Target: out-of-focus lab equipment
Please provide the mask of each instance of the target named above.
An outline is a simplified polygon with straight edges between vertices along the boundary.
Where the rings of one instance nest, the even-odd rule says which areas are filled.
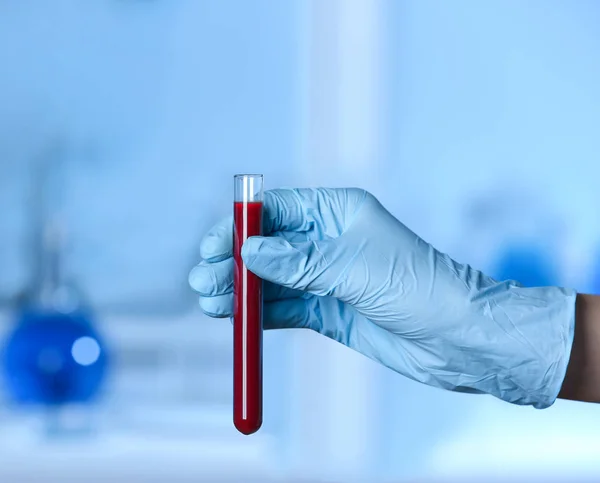
[[[538,244],[528,245],[520,243],[516,243],[502,249],[497,260],[498,267],[493,276],[499,280],[516,280],[524,286],[529,287],[551,286],[556,284],[557,277],[553,269],[553,259],[544,252],[544,247]]]
[[[68,227],[65,223],[62,198],[67,188],[63,145],[57,145],[42,154],[35,171],[31,211],[32,241],[23,247],[36,263],[28,286],[18,298],[13,330],[9,332],[2,351],[2,367],[9,399],[14,404],[47,408],[47,430],[52,434],[61,434],[68,430],[92,430],[87,426],[76,428],[60,424],[65,421],[60,412],[68,411],[71,404],[91,404],[101,391],[107,369],[107,346],[95,327],[93,311],[86,303],[78,285],[68,274]]]
[[[552,206],[545,205],[541,197],[537,197],[516,183],[502,182],[502,189],[490,189],[483,194],[474,195],[469,199],[465,214],[463,229],[468,232],[475,247],[469,254],[470,261],[498,281],[514,280],[526,287],[540,287],[565,284],[559,275],[563,224],[560,215]]]

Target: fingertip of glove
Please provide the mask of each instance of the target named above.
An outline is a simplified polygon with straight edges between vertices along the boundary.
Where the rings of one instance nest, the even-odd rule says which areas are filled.
[[[233,238],[232,240],[233,220],[231,216],[222,220],[209,231],[202,240],[200,244],[200,256],[205,260],[213,262],[226,258],[231,255]]]
[[[202,241],[200,245],[200,255],[202,259],[209,261],[218,261],[228,256],[230,249],[231,248],[224,246],[223,239],[219,237],[212,234],[208,234]]]
[[[241,255],[245,262],[248,263],[254,256],[260,252],[265,243],[265,237],[258,236],[254,236],[247,239],[242,246]]]
[[[192,268],[188,276],[188,282],[190,286],[193,290],[197,292],[201,292],[201,289],[203,285],[202,280],[203,277],[201,276],[202,270],[201,265],[197,265]]]
[[[213,318],[226,318],[232,316],[233,308],[233,294],[225,294],[225,295],[213,297],[205,297],[201,296],[199,299],[199,305],[204,314]]]

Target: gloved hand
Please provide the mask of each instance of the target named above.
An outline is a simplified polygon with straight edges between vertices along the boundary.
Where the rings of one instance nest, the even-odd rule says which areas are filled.
[[[486,393],[516,404],[531,404],[540,409],[551,405],[556,398],[565,375],[573,339],[576,292],[557,287],[525,288],[513,281],[499,282],[437,251],[391,215],[371,194],[359,189],[283,189],[265,192],[264,217],[265,237],[251,237],[243,246],[242,255],[248,269],[264,279],[264,328],[309,328],[340,342],[416,381],[454,391]],[[233,297],[232,217],[214,227],[201,242],[201,263],[190,272],[190,285],[201,294],[200,305],[204,312],[215,317],[231,317]]]

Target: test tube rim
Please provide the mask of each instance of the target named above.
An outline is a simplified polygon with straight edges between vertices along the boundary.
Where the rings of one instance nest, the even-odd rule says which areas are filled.
[[[254,202],[258,202],[262,203],[264,200],[264,178],[262,174],[241,174],[237,175],[234,175],[233,181],[234,189],[234,202],[249,203]]]

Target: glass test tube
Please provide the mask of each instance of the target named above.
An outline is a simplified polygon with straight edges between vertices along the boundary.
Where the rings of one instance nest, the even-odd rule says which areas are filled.
[[[235,427],[243,434],[250,434],[257,431],[262,423],[262,306],[263,302],[262,289],[262,280],[246,268],[241,256],[242,244],[251,236],[262,235],[263,175],[235,175],[234,180],[234,344],[234,385],[233,418]]]

